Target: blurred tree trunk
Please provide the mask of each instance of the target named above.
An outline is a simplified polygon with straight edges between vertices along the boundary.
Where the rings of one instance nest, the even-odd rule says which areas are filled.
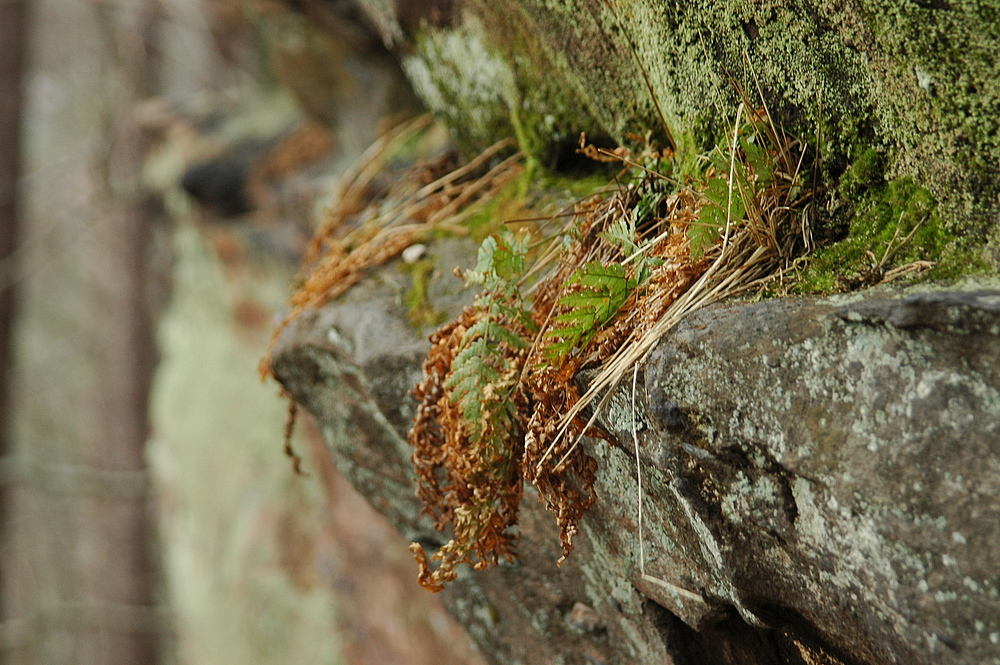
[[[157,361],[154,315],[149,298],[149,263],[153,226],[163,213],[142,184],[141,175],[148,142],[138,121],[137,105],[156,91],[156,0],[123,1],[98,5],[110,58],[106,84],[113,93],[105,102],[107,152],[103,168],[105,209],[97,211],[91,234],[90,261],[93,292],[95,351],[98,369],[95,411],[96,428],[84,459],[97,475],[109,481],[101,492],[91,497],[83,530],[88,617],[82,648],[85,663],[115,665],[156,663],[158,659],[158,637],[165,627],[156,610],[155,531],[144,452],[150,431],[148,413],[150,389]]]
[[[92,251],[95,305],[104,316],[96,319],[99,392],[95,411],[97,428],[85,459],[96,476],[106,480],[100,492],[90,498],[84,527],[85,558],[89,613],[84,662],[96,664],[156,663],[158,634],[162,627],[155,610],[156,567],[153,552],[155,537],[143,449],[149,434],[147,409],[150,386],[157,359],[152,315],[145,300],[145,262],[151,237],[150,224],[157,211],[141,200],[126,200],[107,210],[95,226]]]
[[[16,362],[10,363],[10,342],[0,338],[0,377],[16,383],[0,396],[0,513],[3,529],[0,547],[0,663],[62,665],[146,664],[158,662],[172,645],[162,640],[170,627],[157,603],[158,555],[144,451],[149,432],[147,412],[151,380],[157,360],[151,292],[150,250],[162,214],[141,184],[148,140],[135,109],[158,91],[157,25],[163,18],[152,0],[97,0],[90,2],[0,0],[0,257],[15,251],[18,261],[0,258],[0,332],[7,337],[11,289],[16,283],[19,302],[14,334]],[[19,167],[22,183],[18,208],[13,197]],[[18,230],[11,217],[19,210],[23,224]],[[22,133],[18,138],[17,107],[21,107]],[[19,142],[22,146],[21,168],[15,160]]]
[[[10,334],[15,302],[12,255],[18,239],[18,203],[17,186],[20,170],[20,133],[24,56],[26,48],[27,6],[25,1],[0,2],[0,263],[3,267],[0,273],[0,456],[8,454],[8,383],[11,354]],[[5,510],[0,503],[0,511]]]
[[[21,112],[23,105],[23,92],[28,8],[26,0],[0,3],[0,531],[7,532],[11,509],[11,494],[9,487],[12,477],[11,469],[12,449],[10,442],[10,388],[12,357],[12,325],[16,306],[14,270],[14,253],[19,237],[19,206],[18,187],[21,159]],[[4,612],[0,616],[5,630],[0,631],[0,650],[12,641],[11,628],[17,624]],[[9,588],[9,566],[0,566],[0,593],[6,593]]]

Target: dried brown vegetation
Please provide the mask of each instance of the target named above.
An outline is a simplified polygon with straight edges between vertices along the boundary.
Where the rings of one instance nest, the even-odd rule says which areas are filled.
[[[291,310],[277,327],[260,367],[262,379],[271,376],[270,359],[275,344],[286,327],[305,312],[314,310],[347,291],[361,279],[366,271],[399,256],[403,250],[437,230],[446,230],[461,234],[467,232],[458,223],[480,202],[520,173],[523,157],[519,152],[491,165],[498,155],[511,152],[512,141],[501,141],[467,164],[460,165],[457,153],[449,151],[394,175],[392,185],[378,182],[393,155],[406,143],[413,140],[432,123],[431,116],[422,116],[389,132],[367,150],[357,164],[342,177],[336,193],[305,253],[299,286],[291,297]]]
[[[583,147],[583,153],[624,164],[617,189],[578,202],[569,221],[558,233],[545,235],[544,227],[500,232],[482,243],[476,268],[465,273],[466,282],[484,285],[477,303],[433,334],[422,381],[413,391],[420,403],[409,437],[420,496],[439,530],[450,532],[451,540],[430,557],[419,544],[412,544],[422,586],[435,592],[455,577],[462,562],[478,570],[514,558],[518,509],[524,481],[532,483],[560,526],[563,558],[569,555],[584,512],[593,504],[597,465],[578,444],[584,435],[607,438],[594,421],[620,380],[670,328],[697,307],[758,287],[787,271],[793,259],[809,248],[811,190],[799,176],[805,157],[803,145],[780,134],[763,110],[745,114],[741,104],[729,145],[706,157],[704,172],[668,177],[673,153],[647,149],[641,155]],[[475,179],[469,175],[495,157],[497,147],[417,191],[424,224],[361,224],[345,236],[334,235],[348,215],[358,215],[364,197],[346,187],[339,206],[313,242],[309,258],[316,266],[294,298],[291,318],[350,288],[365,268],[400,252],[428,223],[457,225],[454,218],[467,196],[441,187],[459,181],[471,198],[510,169],[509,159]],[[582,392],[576,379],[582,369],[598,370],[596,378]]]
[[[533,484],[559,524],[564,558],[569,554],[583,514],[595,500],[596,464],[578,444],[583,435],[604,436],[593,422],[616,384],[674,324],[697,307],[759,286],[785,270],[796,255],[809,248],[809,190],[798,177],[804,159],[802,145],[779,134],[762,110],[734,129],[731,150],[709,156],[705,174],[677,183],[656,170],[668,165],[670,155],[650,151],[634,157],[622,150],[600,151],[599,158],[621,161],[630,168],[628,182],[611,195],[579,203],[569,224],[537,258],[532,270],[516,264],[527,260],[526,243],[509,233],[493,238],[473,275],[490,286],[475,307],[437,332],[416,394],[422,403],[410,435],[420,486],[419,493],[441,529],[451,529],[453,539],[430,559],[418,544],[411,546],[420,567],[420,581],[429,590],[439,590],[462,561],[478,568],[512,557],[518,504],[524,480]],[[489,372],[479,369],[478,410],[463,415],[454,376],[476,374],[463,363],[462,350],[470,344],[470,331],[481,320],[493,321]],[[600,368],[596,379],[582,395],[575,379],[583,368]],[[503,412],[502,424],[489,422],[496,412]],[[533,284],[524,276],[548,273]],[[485,425],[470,428],[470,414]]]

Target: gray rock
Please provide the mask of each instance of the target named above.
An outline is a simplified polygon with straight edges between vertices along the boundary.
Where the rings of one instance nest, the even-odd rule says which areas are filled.
[[[747,620],[773,625],[790,615],[862,662],[911,663],[1000,663],[1000,576],[1000,372],[1000,291],[924,293],[903,298],[877,297],[839,306],[829,300],[779,301],[707,309],[691,317],[648,358],[645,384],[651,430],[642,450],[649,463],[667,471],[690,514],[705,524],[702,545],[711,550],[712,584],[704,590],[734,605]],[[628,417],[617,417],[619,437]]]
[[[601,421],[616,441],[585,442],[600,466],[597,503],[585,517],[575,551],[560,569],[556,526],[529,488],[522,506],[520,555],[515,564],[463,575],[443,593],[443,599],[493,663],[862,664],[1000,664],[1000,290],[940,290],[908,295],[879,292],[829,299],[780,300],[713,306],[690,316],[647,357],[633,402],[630,385],[619,387]],[[317,419],[341,470],[406,536],[432,548],[442,543],[416,501],[405,434],[416,403],[408,392],[419,376],[426,335],[404,326],[396,275],[391,280],[371,281],[286,331],[275,359],[276,376]],[[641,541],[638,529],[636,455],[641,462],[643,501]],[[443,307],[454,315],[463,301],[452,292]]]

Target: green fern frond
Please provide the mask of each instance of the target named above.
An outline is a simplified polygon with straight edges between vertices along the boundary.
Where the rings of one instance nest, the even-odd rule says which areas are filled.
[[[573,275],[569,281],[570,287],[577,289],[559,299],[559,305],[570,308],[553,319],[554,326],[545,336],[555,340],[545,348],[548,361],[559,361],[574,348],[584,348],[593,338],[616,314],[637,284],[636,279],[628,277],[625,267],[619,263],[603,264],[596,261],[587,264]]]
[[[739,224],[746,218],[748,207],[753,205],[758,193],[773,184],[775,165],[772,155],[762,145],[755,126],[750,122],[740,127],[737,144],[739,149],[735,157],[717,147],[710,156],[710,163],[715,169],[716,176],[708,178],[704,193],[708,201],[700,210],[698,222],[689,228],[688,233],[692,258],[698,259],[717,241],[728,223],[731,227]],[[733,183],[731,187],[728,179],[732,170]]]
[[[486,239],[480,247],[476,269],[464,273],[467,283],[482,283],[485,289],[475,303],[483,315],[464,333],[459,351],[454,358],[445,387],[450,389],[452,402],[460,409],[472,445],[491,446],[506,441],[515,417],[510,397],[517,384],[516,378],[522,361],[522,351],[530,347],[530,342],[519,333],[531,316],[523,304],[517,285],[526,268],[527,239],[519,240],[507,230]]]
[[[484,284],[486,293],[500,288],[504,293],[516,293],[516,282],[524,273],[526,268],[527,238],[519,240],[509,231],[505,229],[498,235],[492,236],[484,240],[478,251],[476,269],[464,271],[463,276],[468,284]]]
[[[635,268],[635,281],[640,285],[648,279],[653,269],[663,263],[661,259],[643,254],[650,247],[648,242],[640,244],[637,242],[636,219],[642,215],[652,214],[648,211],[644,212],[636,210],[628,215],[618,218],[609,226],[607,230],[599,235],[621,251],[626,258],[635,257],[633,264]],[[648,205],[656,206],[662,197],[658,197],[655,202]]]
[[[630,256],[639,251],[640,247],[635,243],[636,227],[634,219],[632,215],[625,215],[617,219],[609,226],[605,232],[599,234],[599,236],[621,250],[626,257]]]

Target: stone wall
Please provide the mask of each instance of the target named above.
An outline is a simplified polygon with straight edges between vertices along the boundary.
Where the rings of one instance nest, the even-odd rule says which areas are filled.
[[[441,595],[494,663],[602,662],[745,663],[989,663],[1000,658],[1000,611],[997,548],[1000,405],[1000,294],[995,283],[963,289],[714,306],[690,317],[652,353],[641,374],[635,402],[623,387],[602,419],[615,444],[590,440],[588,451],[599,461],[598,501],[584,520],[576,550],[561,568],[555,520],[529,493],[522,506],[518,563],[462,576]],[[406,433],[416,405],[408,390],[418,378],[427,343],[405,323],[391,287],[369,282],[286,332],[274,364],[276,376],[317,419],[339,468],[405,536],[432,548],[443,544],[414,496]],[[636,448],[640,457],[644,500],[642,545],[638,530]],[[442,249],[441,261],[460,259],[454,246]],[[457,310],[462,298],[437,299]]]

